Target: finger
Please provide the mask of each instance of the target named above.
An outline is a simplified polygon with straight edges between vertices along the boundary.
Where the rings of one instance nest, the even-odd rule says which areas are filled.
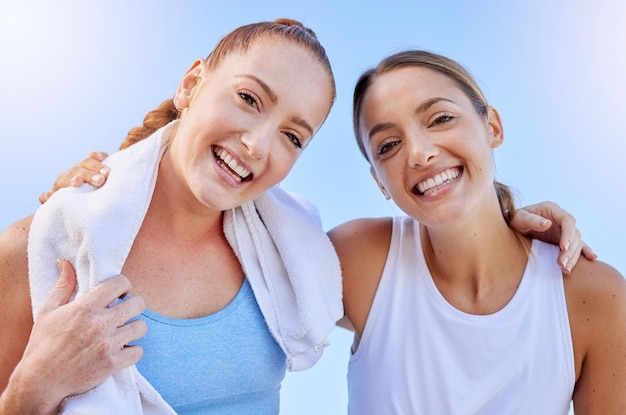
[[[59,272],[59,277],[52,290],[40,308],[39,315],[43,315],[55,310],[61,306],[67,304],[71,298],[76,286],[76,278],[74,270],[70,263],[64,260],[58,260],[57,265]]]
[[[561,235],[559,245],[562,251],[567,251],[571,245],[577,245],[580,238],[580,233],[576,226],[576,219],[572,216],[568,214],[565,214],[559,217],[557,221],[560,225],[561,231]]]
[[[108,166],[102,163],[103,157],[101,161],[99,158],[104,156],[107,153],[93,152],[90,153],[90,157],[84,160],[75,167],[80,167],[80,171],[83,173],[82,175],[86,182],[89,182],[89,177],[93,175],[100,175],[105,177],[108,176],[110,169]],[[94,154],[99,154],[98,158],[92,158],[91,155]]]
[[[90,158],[98,161],[101,162],[106,158],[108,157],[108,153],[101,151],[91,151],[88,157]]]
[[[50,197],[53,193],[54,192],[48,191],[46,192],[44,192],[39,195],[39,200],[40,204],[44,204]]]
[[[136,319],[118,328],[116,336],[117,336],[120,345],[128,345],[138,340],[144,336],[147,332],[147,326],[144,320]]]
[[[76,175],[71,178],[69,184],[70,187],[80,187],[84,183],[84,179],[80,175]]]
[[[123,326],[132,319],[137,317],[143,312],[145,308],[145,304],[142,298],[138,296],[131,296],[109,308],[114,315],[113,322],[119,327]]]
[[[100,187],[106,180],[110,172],[110,168],[97,160],[89,158],[84,160],[80,163],[74,166],[67,171],[59,175],[55,182],[54,182],[52,190],[53,192],[65,187],[78,187],[85,183],[91,184],[96,187]]]
[[[127,294],[131,288],[131,284],[127,277],[123,275],[117,275],[107,279],[94,287],[92,290],[80,297],[80,300],[86,302],[90,303],[99,308],[108,308],[111,303]]]
[[[597,254],[593,251],[591,247],[585,243],[583,245],[582,253],[584,257],[591,261],[593,261],[597,259],[598,258]]]
[[[529,212],[524,209],[518,209],[514,211],[514,215],[511,221],[511,227],[522,233],[526,233],[532,230],[542,232],[550,228],[551,222],[545,218],[536,214]]]
[[[119,355],[121,360],[117,363],[118,367],[123,368],[128,367],[132,365],[137,363],[143,356],[144,352],[142,347],[137,345],[131,346],[126,346],[122,348]]]
[[[582,252],[583,244],[582,240],[578,239],[575,244],[571,245],[570,249],[565,252],[562,252],[558,260],[564,274],[569,275],[571,271],[578,261]]]

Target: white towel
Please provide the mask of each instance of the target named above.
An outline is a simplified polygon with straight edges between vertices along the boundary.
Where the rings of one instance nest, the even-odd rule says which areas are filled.
[[[224,232],[240,261],[271,332],[287,355],[287,366],[290,371],[304,370],[314,365],[321,356],[321,350],[328,345],[327,336],[343,315],[340,266],[334,248],[322,227],[315,207],[304,199],[292,197],[276,186],[257,199],[227,212],[224,219]]]
[[[74,265],[78,283],[76,296],[82,295],[104,280],[120,273],[147,211],[156,180],[159,161],[169,140],[171,129],[161,129],[151,137],[113,155],[105,161],[112,168],[107,184],[97,191],[88,185],[77,188],[68,188],[57,191],[36,213],[32,221],[28,244],[29,272],[33,313],[34,317],[57,280],[56,259],[67,259]],[[176,413],[133,365],[116,373],[102,384],[86,393],[64,399],[60,413],[70,415],[107,415],[122,414],[135,415],[142,414],[167,415]]]
[[[224,230],[238,256],[272,334],[287,355],[289,370],[300,370],[312,366],[321,355],[328,334],[342,315],[340,273],[338,259],[311,206],[297,202],[280,189],[273,189],[255,201],[225,213]],[[159,162],[169,142],[175,121],[148,138],[114,154],[105,161],[112,168],[107,184],[97,191],[87,185],[59,190],[36,213],[31,226],[28,249],[31,295],[34,317],[57,280],[56,259],[68,259],[76,270],[78,281],[77,297],[82,295],[104,280],[120,273],[147,211],[156,181]],[[115,374],[101,385],[85,394],[65,399],[62,408],[65,414],[171,414],[175,413],[137,370],[134,365]],[[114,401],[121,406],[112,407]]]

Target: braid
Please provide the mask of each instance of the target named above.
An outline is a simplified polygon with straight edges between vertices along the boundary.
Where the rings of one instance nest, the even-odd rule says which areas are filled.
[[[179,118],[180,114],[178,110],[174,107],[173,99],[169,99],[164,101],[155,109],[149,112],[145,117],[143,121],[143,125],[139,127],[135,127],[130,130],[125,140],[120,146],[120,150],[146,138],[159,129],[175,119]]]

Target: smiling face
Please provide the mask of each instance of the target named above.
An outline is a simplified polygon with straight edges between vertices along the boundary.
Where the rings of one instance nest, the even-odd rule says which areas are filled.
[[[187,72],[175,96],[175,102],[183,111],[178,129],[164,158],[164,163],[169,163],[177,174],[182,189],[189,189],[189,197],[197,199],[204,206],[217,210],[229,209],[255,198],[284,179],[301,153],[325,119],[331,107],[334,93],[329,73],[310,52],[294,43],[278,40],[257,40],[246,52],[229,54],[215,69],[208,70],[204,61],[198,60]]]
[[[373,176],[381,188],[385,189],[403,211],[426,225],[442,224],[453,218],[458,218],[487,201],[491,207],[495,197],[492,149],[501,144],[503,136],[498,113],[492,108],[488,108],[485,115],[479,114],[466,94],[460,89],[455,81],[440,73],[423,67],[407,66],[376,75],[363,98],[359,123],[359,137],[371,162]]]

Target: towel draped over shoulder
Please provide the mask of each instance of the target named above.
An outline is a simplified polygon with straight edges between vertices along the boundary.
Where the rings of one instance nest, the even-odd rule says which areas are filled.
[[[241,263],[271,333],[286,355],[288,370],[303,370],[315,365],[327,343],[327,336],[342,316],[340,265],[334,249],[322,227],[318,212],[312,204],[275,186],[255,200],[225,212],[223,226],[226,237]],[[120,273],[148,209],[156,181],[159,163],[167,147],[175,125],[175,121],[155,132],[152,136],[110,156],[105,162],[112,168],[106,185],[96,190],[89,185],[59,190],[36,212],[30,230],[28,249],[31,295],[34,317],[58,278],[56,259],[67,259],[74,265],[78,281],[76,296],[83,295],[104,280]],[[103,383],[85,394],[66,398],[62,404],[62,414],[171,414],[175,413],[133,365],[114,374]]]

